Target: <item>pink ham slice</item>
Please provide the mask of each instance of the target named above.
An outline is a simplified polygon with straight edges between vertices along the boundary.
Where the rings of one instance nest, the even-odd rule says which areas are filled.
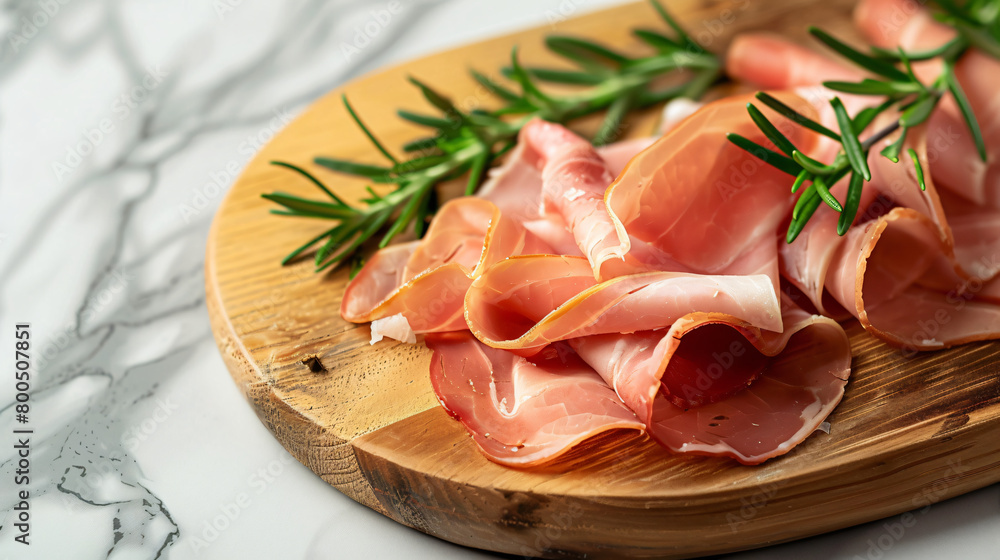
[[[729,98],[709,104],[682,122],[670,133],[632,160],[607,191],[605,197],[612,218],[650,253],[643,260],[649,269],[658,270],[675,267],[700,274],[768,274],[776,288],[778,280],[776,230],[790,210],[792,199],[788,193],[791,178],[732,144],[726,139],[726,132],[736,133],[764,145],[771,145],[747,115],[746,104],[753,98],[748,95]],[[800,128],[788,128],[790,140],[810,153],[817,144],[817,135]],[[808,115],[816,112],[809,103],[796,95],[780,94],[783,101]]]
[[[489,265],[513,254],[547,252],[550,248],[522,228],[512,219],[505,217],[490,201],[467,197],[447,202],[440,210],[423,240],[389,247],[377,252],[349,284],[342,300],[341,315],[350,322],[367,322],[400,314],[407,320],[411,329],[417,333],[458,330],[466,327],[462,303],[473,278]]]
[[[683,121],[674,131],[631,161],[602,199],[593,197],[601,181],[609,182],[608,163],[566,131],[539,125],[527,129],[522,147],[511,156],[541,172],[537,183],[529,169],[511,163],[485,192],[495,225],[506,219],[551,220],[553,236],[571,240],[575,255],[528,255],[526,249],[499,251],[490,231],[463,226],[439,225],[440,232],[455,231],[448,239],[482,240],[485,254],[477,262],[449,263],[450,255],[465,254],[461,249],[420,251],[421,244],[409,250],[407,272],[425,268],[410,280],[382,281],[398,291],[453,264],[470,282],[464,308],[473,332],[431,333],[424,339],[433,351],[432,378],[438,399],[469,431],[486,456],[503,464],[528,466],[550,461],[589,436],[612,429],[655,426],[655,438],[677,450],[730,456],[752,464],[783,453],[820,423],[840,398],[851,358],[843,331],[834,322],[802,313],[790,326],[777,296],[777,227],[789,209],[787,178],[731,145],[721,132],[733,130],[762,143],[767,142],[745,114],[745,98],[717,102]],[[795,426],[758,431],[697,434],[685,414],[666,420],[651,413],[671,406],[696,410],[736,403],[750,419],[763,418],[761,405],[748,397],[748,384],[777,399],[774,406]],[[612,349],[601,358],[601,339],[631,341],[630,351],[648,351],[645,373],[626,379],[608,374],[622,360]],[[707,360],[735,345],[748,346],[708,388],[699,386],[700,370],[715,371]],[[537,188],[540,210],[507,193],[510,177],[520,177],[528,201]],[[819,365],[797,358],[800,346],[827,351],[837,359]],[[795,142],[812,147],[815,134],[791,131]],[[790,94],[783,100],[808,114],[810,105]],[[680,443],[671,431],[689,435],[688,444]],[[623,247],[631,249],[620,260],[614,251]],[[564,197],[581,185],[584,195]],[[640,395],[648,395],[649,409],[641,407]],[[429,247],[439,242],[429,234]],[[756,436],[757,448],[746,443]]]
[[[589,263],[581,257],[540,255],[510,258],[491,267],[473,283],[466,296],[465,307],[469,329],[481,340],[492,347],[515,350],[528,355],[553,342],[593,334],[631,332],[669,327],[683,316],[696,311],[723,313],[765,329],[780,331],[782,327],[779,302],[770,277],[766,275],[745,276],[725,275],[712,276],[673,272],[651,272],[622,276],[600,283],[594,280]]]
[[[831,319],[806,313],[786,300],[783,304],[784,333],[768,332],[729,315],[694,313],[674,323],[668,331],[601,335],[573,340],[570,345],[606,380],[647,425],[647,432],[662,445],[676,452],[728,456],[746,464],[756,464],[785,453],[809,436],[840,402],[850,373],[851,357],[849,342],[841,326]]]
[[[564,339],[654,432],[654,437],[673,450],[726,456],[754,464],[788,451],[817,427],[840,400],[850,368],[850,349],[844,332],[835,322],[789,307],[783,312],[777,298],[777,227],[788,210],[787,177],[760,164],[727,142],[720,129],[737,131],[765,143],[745,113],[746,98],[720,102],[705,109],[709,116],[695,114],[660,142],[633,159],[605,197],[613,219],[627,225],[638,245],[645,251],[636,270],[601,282],[594,280],[589,260],[571,256],[523,256],[495,264],[476,279],[466,298],[466,316],[473,333],[488,346],[531,357],[555,347],[564,349]],[[492,415],[495,407],[481,395],[475,408],[500,423],[477,424],[460,415],[473,436],[506,426],[506,419]],[[724,409],[735,418],[734,425],[720,431],[697,423],[698,410]],[[788,94],[785,101],[808,113],[810,107],[801,99]],[[707,236],[721,225],[726,226],[722,242]],[[721,359],[727,370],[716,375],[712,360]],[[780,416],[785,426],[771,426],[767,416]],[[711,383],[702,387],[701,371],[709,372]],[[809,146],[815,137],[804,135],[795,139]],[[760,427],[734,428],[743,419]],[[772,408],[760,402],[761,397],[775,399]],[[821,364],[810,361],[811,353],[825,359]],[[707,124],[722,119],[718,131]],[[697,270],[719,272],[715,275],[691,273]],[[695,251],[686,245],[702,243]],[[759,395],[747,391],[758,386]]]
[[[622,260],[630,247],[630,239],[622,227],[611,219],[604,202],[604,193],[614,177],[607,164],[590,143],[562,126],[535,119],[528,123],[520,133],[519,140],[525,147],[525,153],[536,158],[535,164],[542,174],[542,215],[553,213],[561,217],[580,251],[589,261],[595,277],[599,278],[602,265],[612,259]]]
[[[553,345],[529,361],[512,353],[482,344],[467,331],[427,335],[425,342],[433,352],[430,371],[435,393],[446,411],[464,424],[483,453],[492,460],[505,465],[525,467],[551,461],[585,439],[606,431],[620,429],[642,430],[644,426],[597,374],[564,345]]]
[[[949,97],[926,125],[909,131],[906,147],[915,149],[926,173],[927,191],[918,189],[913,163],[904,152],[898,165],[877,154],[893,137],[872,148],[870,162],[873,178],[866,191],[854,230],[844,239],[835,233],[836,213],[822,206],[794,244],[782,246],[782,274],[809,296],[818,309],[829,308],[833,299],[857,317],[870,333],[909,350],[934,350],[966,342],[1000,337],[1000,290],[996,289],[1000,243],[1000,212],[992,205],[1000,180],[993,169],[997,158],[991,153],[988,165],[978,160],[965,127]],[[873,42],[884,47],[932,48],[951,38],[951,30],[935,22],[922,10],[915,11],[895,0],[863,0],[856,11],[856,21]],[[777,74],[752,56],[736,54],[730,57],[729,68],[734,75],[774,87],[800,86],[828,79],[817,70],[832,63],[809,50],[767,37],[749,36],[734,42],[734,47],[751,53],[765,46],[794,70]],[[995,86],[984,76],[1000,76],[1000,63],[972,51],[961,60],[955,71],[974,104],[985,134],[1000,140],[1000,119],[996,118]],[[940,69],[927,62],[915,68],[923,76],[936,76]],[[901,20],[889,29],[879,23],[888,13]],[[843,67],[844,79],[853,80],[861,76],[855,71]],[[945,183],[945,191],[938,191],[937,183]]]
[[[479,196],[456,199],[442,206],[423,240],[388,247],[377,252],[347,287],[341,306],[341,315],[350,322],[368,322],[401,314],[416,333],[451,331],[466,328],[461,301],[472,280],[489,265],[512,255],[577,251],[561,220],[546,220],[541,215],[542,183],[541,173],[534,165],[538,155],[527,156],[523,142],[514,152],[506,164],[494,171]],[[650,137],[615,143],[601,148],[599,152],[614,172],[625,166],[629,159],[652,142]],[[534,224],[534,228],[524,228],[526,221]]]

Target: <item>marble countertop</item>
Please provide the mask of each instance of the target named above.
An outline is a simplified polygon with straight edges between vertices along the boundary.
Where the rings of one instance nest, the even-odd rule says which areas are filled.
[[[0,384],[0,427],[4,428],[0,475],[0,558],[62,559],[249,558],[491,558],[490,554],[461,548],[403,527],[349,500],[291,458],[257,419],[229,377],[213,341],[204,304],[203,252],[213,212],[234,175],[273,133],[324,92],[367,71],[433,51],[612,4],[615,0],[432,0],[396,2],[335,1],[181,0],[170,2],[55,0],[6,0],[0,20],[0,341],[14,341],[15,323],[30,322],[33,366],[30,403],[31,483],[16,487],[15,386],[9,375]],[[1000,559],[1000,487],[994,486],[914,512],[914,521],[904,527],[897,517],[806,540],[728,557],[733,558]],[[18,489],[30,489],[30,547],[17,543]]]

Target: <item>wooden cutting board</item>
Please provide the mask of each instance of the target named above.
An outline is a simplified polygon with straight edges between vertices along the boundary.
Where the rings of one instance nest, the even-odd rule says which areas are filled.
[[[467,66],[492,73],[507,62],[512,44],[521,45],[523,61],[534,64],[552,63],[540,40],[553,31],[597,37],[630,53],[646,52],[628,30],[657,22],[648,4],[627,5],[441,53],[362,78],[322,98],[267,145],[233,186],[218,211],[207,245],[206,282],[213,331],[231,374],[262,421],[291,454],[349,497],[403,524],[459,544],[515,554],[555,557],[686,557],[758,547],[825,532],[910,510],[1000,481],[1000,343],[974,344],[908,359],[867,335],[854,321],[847,326],[854,353],[853,374],[843,401],[831,418],[831,434],[816,433],[788,455],[753,468],[729,460],[674,456],[639,434],[610,434],[588,442],[551,467],[530,472],[508,469],[485,460],[461,426],[437,406],[428,377],[429,351],[423,346],[384,342],[369,347],[369,327],[345,323],[337,312],[348,275],[343,270],[316,276],[309,261],[282,268],[278,261],[293,248],[329,226],[314,220],[273,217],[259,194],[279,190],[306,195],[317,194],[305,180],[267,163],[278,158],[305,166],[347,195],[360,196],[362,184],[328,173],[310,163],[319,154],[377,162],[377,155],[349,119],[338,98],[346,92],[363,118],[388,146],[398,146],[421,132],[394,117],[395,108],[424,109],[417,91],[404,82],[411,74],[449,93],[462,109],[493,101],[465,75]],[[696,38],[721,53],[734,33],[750,29],[776,30],[806,43],[806,25],[815,24],[850,38],[850,1],[680,1],[668,5]],[[631,135],[650,133],[653,119],[649,113],[632,121]]]

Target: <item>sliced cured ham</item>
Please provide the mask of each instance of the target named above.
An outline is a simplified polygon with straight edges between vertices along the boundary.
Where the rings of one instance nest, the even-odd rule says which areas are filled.
[[[778,295],[778,228],[790,209],[789,178],[730,144],[723,133],[735,132],[766,145],[767,141],[745,113],[746,96],[713,103],[676,124],[669,134],[630,160],[615,152],[607,158],[561,126],[535,121],[523,128],[520,145],[484,189],[483,198],[459,200],[442,209],[424,241],[379,254],[354,281],[377,287],[368,293],[359,284],[344,307],[356,317],[402,315],[433,351],[431,377],[439,401],[464,426],[487,457],[504,465],[529,466],[550,461],[596,433],[625,428],[648,431],[658,442],[675,451],[731,457],[751,465],[786,452],[821,424],[841,397],[851,363],[846,336],[837,323],[783,304]],[[465,290],[462,305],[448,307],[447,320],[421,323],[410,318],[434,297],[432,285],[448,277]],[[811,149],[822,146],[813,132],[789,129],[793,142]],[[813,107],[798,95],[780,94],[785,102],[810,115]],[[731,426],[701,422],[708,411],[734,419]],[[464,325],[456,326],[454,312],[464,310]],[[625,166],[614,180],[614,165]]]
[[[642,430],[644,426],[597,374],[564,345],[554,345],[529,360],[506,351],[492,348],[478,341],[467,331],[427,335],[425,342],[433,352],[430,374],[437,398],[449,413],[464,424],[483,453],[500,464],[524,467],[551,461],[585,439],[606,431],[618,429]]]
[[[692,272],[707,274],[768,274],[777,287],[777,257],[776,230],[789,211],[792,200],[788,193],[789,177],[732,144],[726,138],[726,132],[737,133],[763,145],[770,144],[746,114],[746,103],[752,100],[752,96],[736,96],[709,104],[682,122],[670,133],[632,160],[610,187],[605,196],[612,218],[626,231],[648,247],[652,254],[661,255]],[[818,143],[817,135],[798,127],[787,130],[791,141],[809,151]],[[808,115],[815,115],[813,106],[798,96],[781,94],[783,101]],[[664,265],[654,258],[648,268],[663,271]]]
[[[417,333],[452,331],[465,328],[462,300],[473,279],[483,272],[487,266],[513,255],[553,253],[564,254],[580,254],[573,238],[560,217],[542,212],[543,173],[536,166],[540,156],[529,149],[530,143],[521,143],[504,166],[495,170],[479,196],[456,199],[442,206],[423,240],[391,246],[376,252],[346,288],[340,314],[350,322],[367,322],[399,316]],[[652,142],[649,137],[612,144],[601,148],[596,157],[603,169],[620,170],[629,159]]]
[[[950,95],[946,95],[929,120],[927,137],[938,184],[975,204],[1000,208],[1000,159],[994,154],[982,161],[956,104]],[[863,76],[857,68],[849,67],[783,39],[753,34],[739,37],[732,43],[727,60],[727,72],[732,77],[755,83],[769,89],[787,89],[799,86],[818,84],[825,80],[856,81]],[[907,0],[861,0],[856,8],[855,19],[857,26],[872,44],[889,49],[900,47],[912,51],[928,50],[941,46],[954,36],[954,30],[934,20],[927,10]],[[996,94],[1000,86],[1000,60],[972,49],[957,62],[955,72],[982,129],[987,146],[997,146],[1000,139],[1000,98]],[[918,77],[929,83],[940,75],[940,61],[931,60],[913,65]],[[768,57],[755,56],[765,50],[770,53]]]
[[[622,260],[630,248],[630,240],[624,229],[610,217],[604,202],[604,193],[614,177],[607,164],[590,143],[562,126],[535,119],[522,128],[519,138],[527,153],[537,158],[535,164],[542,172],[542,214],[551,213],[559,215],[574,239],[580,251],[589,261],[595,277],[599,278],[602,264],[612,259]]]
[[[927,191],[919,190],[913,163],[904,151],[897,165],[879,155],[880,149],[895,139],[890,137],[873,147],[868,161],[874,178],[866,187],[856,224],[846,237],[836,236],[837,213],[822,205],[794,244],[782,246],[782,273],[821,310],[829,308],[831,298],[853,314],[874,335],[908,350],[933,350],[971,341],[1000,338],[1000,306],[993,285],[999,266],[993,265],[1000,245],[1000,212],[988,205],[993,189],[987,164],[977,159],[975,148],[961,145],[970,141],[964,123],[944,120],[951,109],[945,103],[927,124],[910,130],[905,147],[915,149],[925,171]],[[751,50],[765,44],[802,70],[778,76],[751,57],[731,56],[729,67],[737,76],[777,87],[800,86],[827,78],[812,70],[830,62],[815,53],[775,39],[750,36],[733,43],[737,47]],[[921,11],[907,17],[887,35],[875,36],[880,28],[871,18],[900,7],[894,0],[865,0],[855,16],[877,44],[890,47],[901,43],[908,48],[930,48],[950,39],[950,32]],[[997,61],[984,62],[977,53],[970,53],[958,64],[966,70],[958,78],[970,89],[984,88],[982,78],[973,76],[974,67],[987,74]],[[962,179],[964,192],[937,189],[941,178],[953,184]],[[925,74],[939,70],[923,64],[918,70]],[[843,184],[832,192],[843,198]],[[980,94],[980,107],[989,105]],[[860,79],[857,72],[845,79]],[[977,162],[966,161],[969,153]],[[884,126],[883,120],[871,128]]]
[[[492,347],[516,350],[528,354],[553,342],[594,334],[631,332],[666,328],[685,315],[698,311],[725,314],[765,329],[781,331],[780,307],[771,278],[766,275],[743,276],[729,275],[712,276],[675,272],[651,272],[621,276],[598,284],[593,278],[589,263],[580,257],[541,255],[508,259],[491,267],[472,284],[465,301],[466,317],[471,331],[481,340]]]
[[[504,216],[493,203],[477,198],[467,197],[448,202],[442,207],[423,240],[388,247],[376,253],[349,284],[342,300],[341,315],[350,322],[366,322],[401,314],[415,333],[457,330],[465,327],[463,299],[473,279],[490,264],[514,254],[548,252],[550,248],[518,225],[516,221]]]
[[[785,300],[783,309],[784,333],[769,332],[735,317],[709,313],[694,313],[674,323],[668,331],[601,335],[573,340],[571,345],[606,380],[647,425],[647,432],[665,447],[678,452],[727,456],[746,464],[756,464],[785,453],[818,428],[841,399],[850,373],[851,358],[849,342],[842,328],[832,319],[808,314]]]

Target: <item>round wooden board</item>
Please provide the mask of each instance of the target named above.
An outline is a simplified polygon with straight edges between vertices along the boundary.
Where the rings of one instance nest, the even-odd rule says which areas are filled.
[[[345,323],[338,315],[347,272],[314,275],[310,261],[281,268],[280,257],[330,225],[311,220],[274,217],[260,194],[277,190],[315,196],[308,182],[267,162],[278,159],[303,165],[356,199],[364,185],[317,169],[310,160],[320,154],[378,162],[376,153],[349,119],[339,99],[343,92],[388,146],[398,146],[421,132],[393,117],[395,108],[423,108],[418,92],[405,84],[405,75],[414,75],[448,93],[464,109],[492,101],[465,73],[470,65],[487,72],[505,65],[512,44],[522,45],[522,60],[532,64],[552,63],[540,40],[551,31],[597,37],[628,52],[643,52],[628,30],[656,25],[652,10],[641,2],[445,52],[365,77],[319,100],[259,153],[233,187],[219,209],[207,245],[206,276],[209,311],[217,343],[233,377],[264,424],[295,457],[349,497],[404,524],[455,543],[512,554],[557,557],[686,557],[758,547],[825,532],[917,508],[1000,480],[1000,343],[976,344],[908,359],[868,336],[855,322],[848,325],[855,358],[846,397],[831,418],[832,433],[817,433],[786,456],[756,467],[741,466],[730,460],[673,456],[639,434],[611,434],[585,443],[556,464],[539,471],[512,470],[486,461],[462,427],[437,405],[428,378],[429,351],[423,346],[383,342],[369,347],[369,327]],[[815,24],[850,37],[849,0],[772,2],[671,1],[670,8],[699,39],[721,53],[732,34],[749,29],[787,30],[790,36],[804,40],[806,25]],[[633,121],[632,134],[650,132],[650,114]]]

